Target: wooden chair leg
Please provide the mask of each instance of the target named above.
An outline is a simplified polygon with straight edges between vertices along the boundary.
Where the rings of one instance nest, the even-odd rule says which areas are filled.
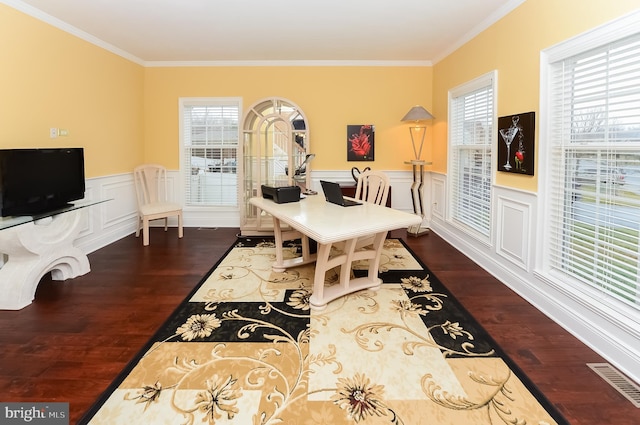
[[[148,246],[149,244],[149,220],[145,218],[144,220],[143,218],[143,246]]]

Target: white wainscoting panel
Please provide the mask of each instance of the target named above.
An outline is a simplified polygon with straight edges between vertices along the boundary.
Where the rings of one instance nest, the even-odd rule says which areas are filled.
[[[121,178],[111,178],[103,181],[100,188],[101,198],[111,200],[112,205],[107,206],[105,217],[105,226],[116,225],[121,222],[130,220],[137,217],[137,205],[135,195],[135,190],[131,179]]]
[[[496,239],[496,252],[504,258],[526,271],[529,271],[529,242],[531,231],[530,213],[531,209],[531,205],[526,203],[518,202],[503,196],[498,196],[497,202]]]
[[[446,179],[444,175],[437,173],[431,173],[430,177],[431,179],[431,194],[432,192],[431,213],[432,217],[441,220],[445,220],[446,204]]]
[[[134,232],[137,224],[137,208],[132,173],[121,174],[87,179],[86,183],[85,200],[104,200],[104,202],[87,208],[88,226],[80,233],[80,237],[76,240],[76,245],[86,253],[92,252]]]

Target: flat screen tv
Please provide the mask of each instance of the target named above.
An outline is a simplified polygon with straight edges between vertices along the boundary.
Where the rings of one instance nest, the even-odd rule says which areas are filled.
[[[39,215],[65,207],[69,202],[84,198],[85,186],[84,157],[83,148],[44,148],[40,149],[0,149],[0,216]]]

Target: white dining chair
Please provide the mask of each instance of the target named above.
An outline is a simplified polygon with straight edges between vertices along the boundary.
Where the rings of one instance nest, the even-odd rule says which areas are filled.
[[[369,170],[359,174],[355,193],[355,199],[363,201],[373,203],[380,205],[386,205],[389,192],[390,183],[389,178],[384,172]]]
[[[178,237],[183,238],[183,217],[182,206],[168,200],[167,185],[167,171],[165,167],[155,164],[147,164],[138,166],[134,170],[134,177],[138,209],[138,225],[136,231],[136,237],[138,237],[141,229],[143,234],[143,246],[149,245],[149,222],[153,220],[164,219],[164,227],[167,232],[169,217],[177,217],[178,223]]]
[[[354,199],[361,201],[373,203],[379,205],[385,206],[389,195],[390,181],[388,176],[385,172],[367,170],[358,175],[356,189]],[[374,239],[374,235],[363,237],[358,239],[355,248],[357,250],[372,244]],[[335,249],[344,250],[344,243],[334,244]]]

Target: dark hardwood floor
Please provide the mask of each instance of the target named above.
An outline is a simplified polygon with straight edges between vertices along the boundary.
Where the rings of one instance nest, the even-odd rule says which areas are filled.
[[[87,275],[64,282],[57,282],[45,277],[40,284],[33,304],[19,311],[0,311],[0,401],[40,402],[53,401],[70,403],[70,423],[76,423],[156,330],[235,240],[238,229],[206,229],[186,228],[184,239],[178,240],[176,228],[166,232],[154,227],[151,231],[151,245],[146,247],[132,235],[89,255],[92,271]],[[602,358],[492,277],[433,233],[419,238],[405,238],[405,231],[394,231],[389,236],[403,238],[439,279],[445,284],[506,352],[572,424],[595,424],[640,425],[640,411],[588,368],[585,363],[604,362]]]

